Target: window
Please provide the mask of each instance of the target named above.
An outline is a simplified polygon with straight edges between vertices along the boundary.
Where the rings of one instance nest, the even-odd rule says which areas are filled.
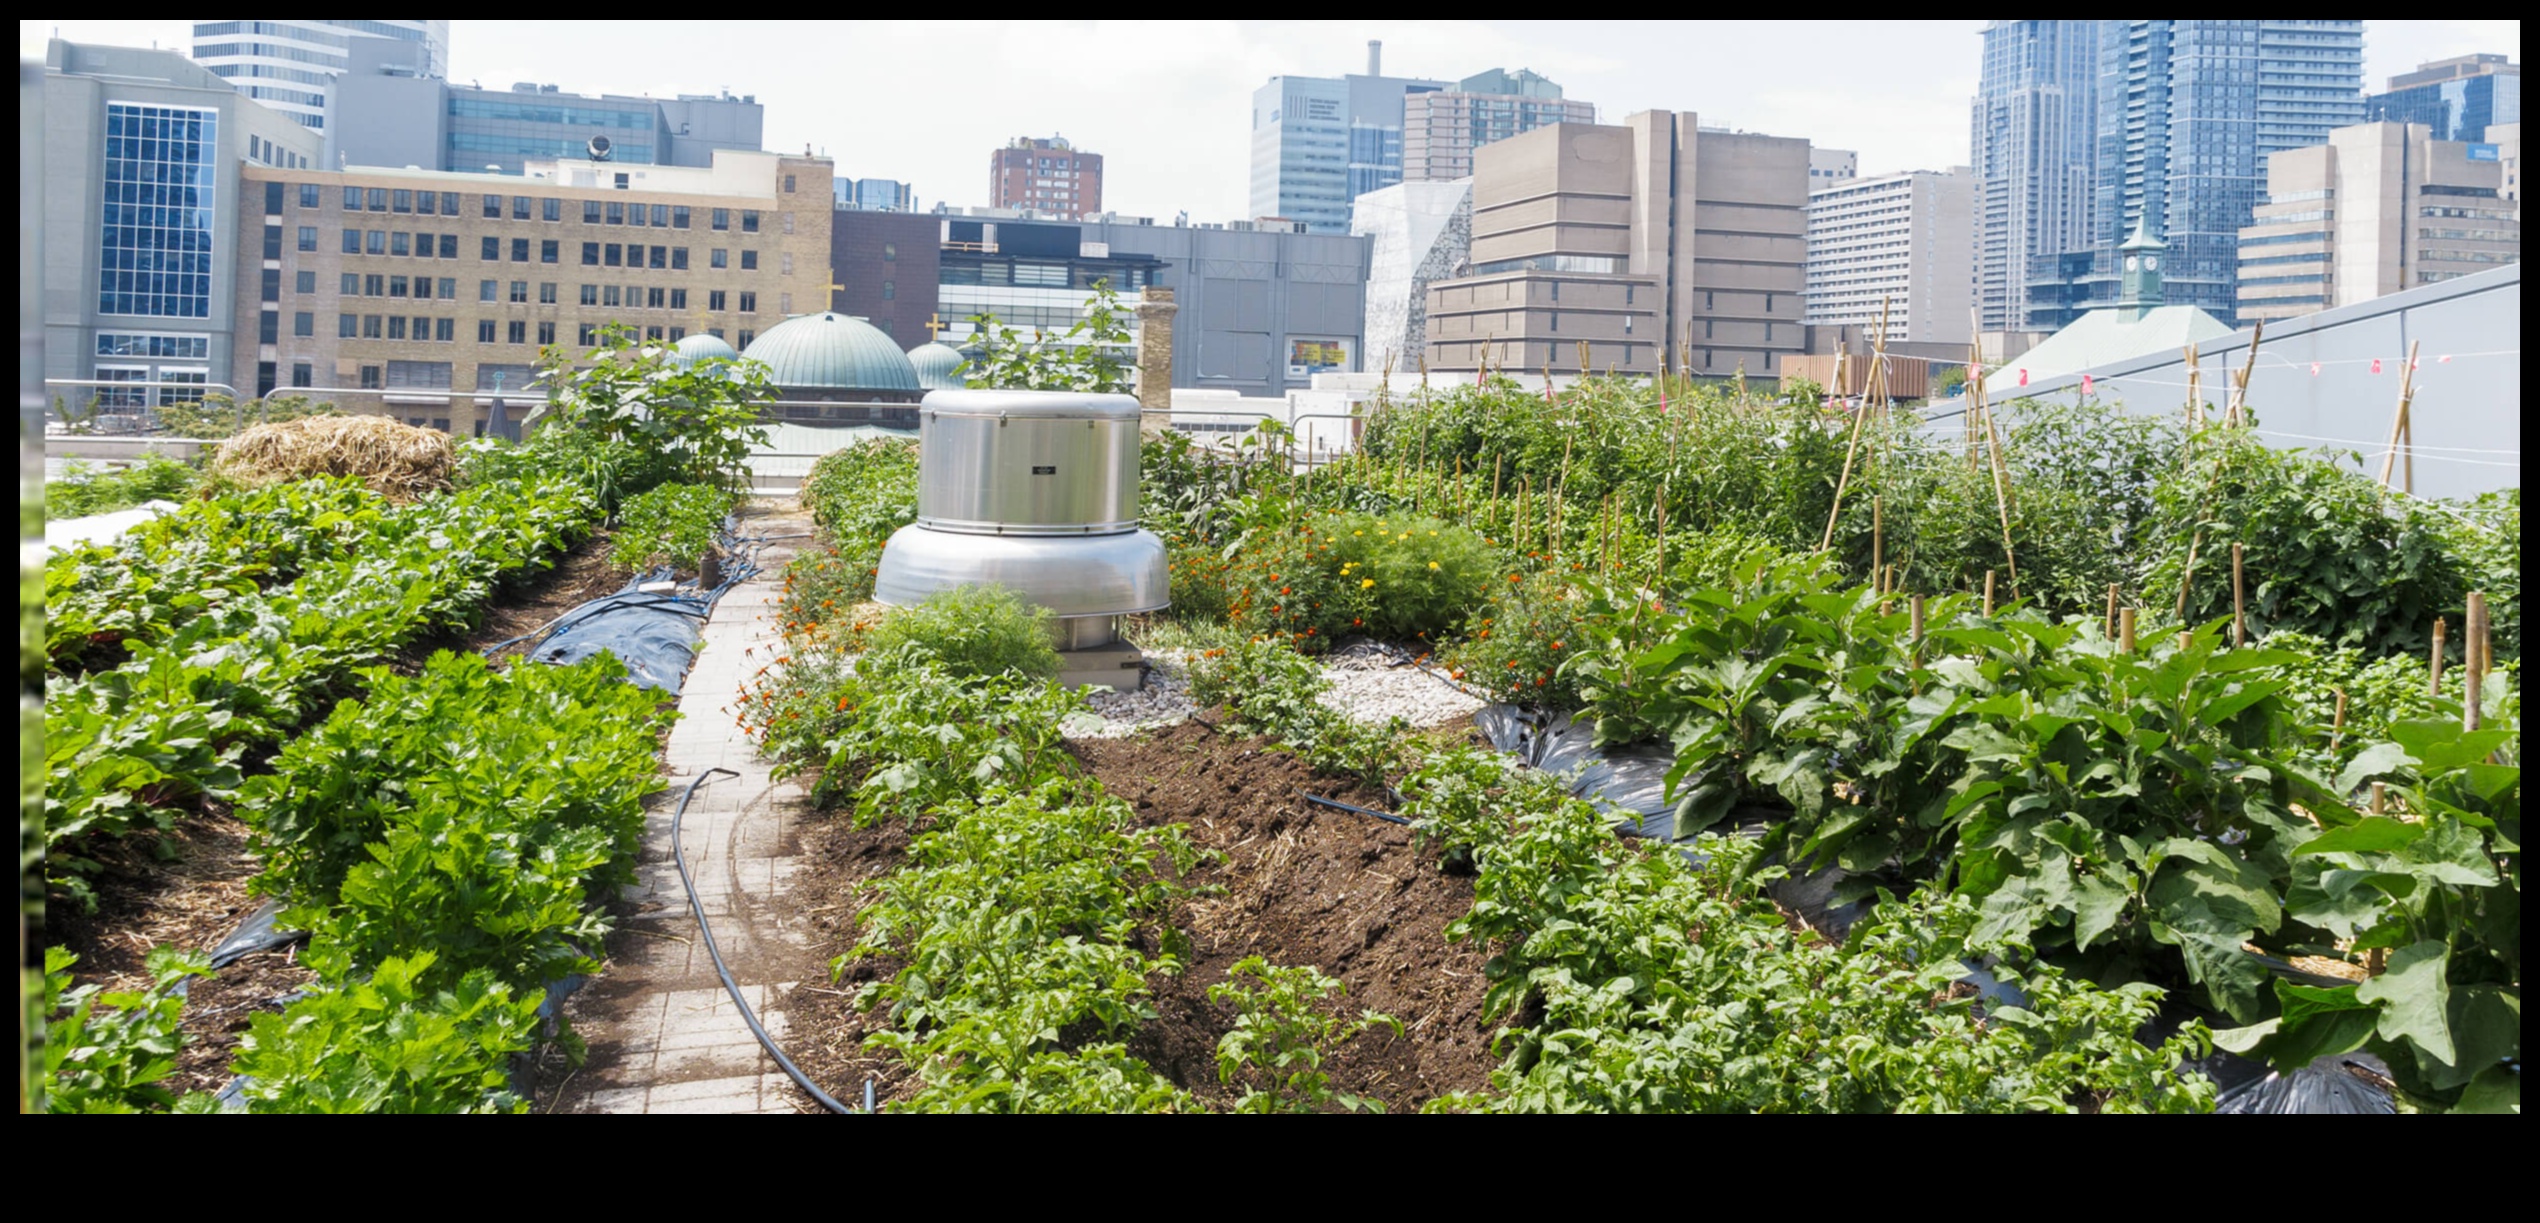
[[[741,231],[745,233],[754,233],[759,232],[759,210],[741,210]]]
[[[391,211],[398,213],[413,213],[413,192],[409,189],[395,189],[392,193],[392,202]]]
[[[896,295],[895,282],[888,280],[884,280],[881,287],[881,297],[885,300],[894,300]]]
[[[441,317],[434,320],[435,330],[435,340],[441,342],[451,342],[454,338],[454,319],[447,317]]]
[[[594,306],[599,304],[599,298],[600,286],[592,284],[581,284],[579,303],[584,306]]]
[[[740,252],[741,262],[740,266],[744,270],[755,270],[758,266],[758,252],[754,250],[744,250]]]
[[[685,229],[690,228],[690,210],[688,206],[671,206],[670,210],[672,227],[678,229]]]
[[[670,218],[670,206],[663,204],[656,204],[651,206],[651,224],[655,227],[668,227]]]
[[[361,209],[363,192],[361,188],[349,185],[342,188],[342,209],[346,211],[356,211]]]
[[[401,298],[407,296],[408,279],[404,276],[393,275],[388,277],[388,296]]]
[[[648,247],[648,258],[647,267],[654,269],[666,269],[668,265],[667,247],[656,245]]]
[[[361,294],[359,274],[347,272],[340,275],[339,293],[344,296],[356,296]]]
[[[666,290],[660,287],[651,287],[646,290],[646,299],[645,304],[648,308],[659,309],[664,307]]]
[[[555,240],[542,240],[540,244],[540,263],[555,264],[560,261],[560,243]]]
[[[340,314],[338,338],[355,338],[358,330],[358,316],[354,314]]]
[[[689,248],[683,247],[675,247],[670,250],[671,260],[670,265],[673,270],[685,270],[689,268]]]
[[[793,214],[789,211],[780,212],[780,228],[783,233],[790,234],[794,232]]]
[[[783,177],[783,192],[788,193],[796,193],[796,176],[789,174]]]
[[[716,208],[711,210],[711,229],[718,231],[724,231],[730,229],[730,209]]]
[[[528,300],[528,281],[511,281],[510,286],[509,301],[516,304],[526,304]]]
[[[480,295],[478,300],[482,302],[494,302],[498,300],[499,294],[499,281],[489,279],[480,281]]]
[[[278,181],[265,183],[265,205],[264,214],[270,216],[279,215],[284,209],[284,184]]]
[[[549,305],[558,304],[558,285],[554,282],[541,282],[539,286],[539,303]]]
[[[649,341],[660,341],[663,337],[663,328],[657,325],[645,327],[645,338]]]
[[[477,339],[479,343],[489,344],[495,341],[497,333],[497,325],[495,321],[490,319],[483,319],[478,321],[477,332]]]
[[[389,234],[390,248],[390,254],[401,257],[408,256],[412,253],[411,240],[411,235],[403,230]]]
[[[376,188],[367,188],[366,193],[366,205],[367,211],[376,212],[385,212],[388,207],[388,189]]]
[[[360,231],[353,229],[342,229],[341,249],[343,254],[359,254],[361,241]]]
[[[582,246],[582,253],[581,264],[588,266],[597,266],[600,261],[600,244],[595,242],[584,242]]]
[[[385,278],[382,274],[373,273],[364,275],[364,296],[378,297],[385,295]]]
[[[603,262],[605,266],[613,267],[622,266],[622,257],[623,249],[620,244],[610,243],[603,246]]]
[[[561,222],[561,199],[549,197],[541,200],[542,218],[546,222]]]
[[[308,312],[297,312],[294,316],[293,333],[295,337],[314,337],[315,333],[314,313]]]
[[[755,292],[748,290],[739,291],[739,312],[744,313],[755,313],[757,301]]]
[[[737,347],[746,349],[755,338],[755,331],[750,329],[743,329],[737,332]]]
[[[674,288],[669,291],[669,308],[673,310],[685,310],[687,306],[687,290],[683,288]]]
[[[728,250],[721,248],[710,249],[710,257],[709,264],[712,269],[724,269],[728,267]]]
[[[455,192],[443,192],[440,196],[441,203],[440,210],[441,215],[455,217],[460,215],[460,195]]]
[[[514,320],[507,324],[507,342],[515,345],[527,343],[527,331],[526,322],[521,320]]]
[[[710,290],[708,296],[708,308],[710,312],[721,312],[726,309],[727,293],[723,290]]]
[[[620,286],[612,284],[603,287],[603,305],[614,308],[624,304],[623,291]]]
[[[446,433],[451,431],[451,417],[437,417],[432,419],[431,428]]]
[[[456,300],[458,280],[454,278],[445,277],[438,280],[437,285],[437,297],[442,300]]]
[[[499,261],[501,257],[501,239],[493,236],[486,236],[481,239],[480,259],[484,261]]]
[[[320,190],[318,185],[314,183],[298,184],[299,207],[306,210],[313,210],[320,207]]]
[[[896,260],[896,243],[885,242],[883,249],[883,257],[886,262]]]
[[[790,317],[793,311],[793,305],[790,292],[780,293],[779,300],[779,313]]]
[[[647,226],[647,209],[645,205],[639,203],[630,206],[628,222],[631,226],[642,227]]]
[[[300,270],[295,273],[294,294],[312,294],[316,292],[316,273],[311,270]]]
[[[686,333],[684,327],[678,326],[671,326],[667,333],[667,338],[674,343],[684,339]]]
[[[435,240],[434,235],[427,233],[416,233],[414,237],[414,253],[416,257],[425,258],[433,258],[435,254]]]
[[[440,259],[458,259],[458,250],[459,234],[444,234],[439,236],[438,242]]]
[[[482,197],[482,216],[491,219],[500,219],[502,212],[503,196],[494,194],[487,194]]]
[[[308,362],[294,362],[292,369],[290,385],[296,388],[305,388],[313,386],[313,365]]]
[[[1764,299],[1764,311],[1768,314],[1772,312],[1774,304],[1774,294],[1767,293]]]
[[[386,235],[384,231],[365,231],[365,252],[372,255],[380,255],[386,252]]]
[[[387,327],[387,338],[391,340],[402,340],[406,338],[407,322],[406,316],[390,316],[386,319]]]
[[[313,226],[300,226],[297,230],[297,250],[303,252],[315,252],[318,248],[318,229]]]
[[[583,206],[583,223],[588,224],[601,224],[602,210],[601,202],[596,200],[585,200]]]
[[[1705,310],[1711,310],[1716,308],[1715,292],[1707,291],[1704,293]],[[1705,364],[1709,364],[1707,354]]]
[[[780,274],[789,275],[793,274],[793,258],[791,252],[782,252],[780,256]]]
[[[583,346],[594,346],[597,341],[597,325],[590,323],[580,323],[577,328],[577,344]]]
[[[259,314],[258,335],[259,344],[272,344],[278,342],[278,312],[266,311]]]
[[[513,262],[530,262],[530,240],[525,238],[516,238],[511,241],[511,257]]]
[[[542,321],[538,323],[537,342],[542,346],[555,344],[557,337],[557,324],[552,321]]]
[[[360,388],[365,389],[381,389],[382,366],[377,365],[361,365],[359,372]]]
[[[450,389],[452,385],[452,364],[444,361],[393,360],[387,363],[386,382],[389,388]]]
[[[525,221],[531,219],[532,201],[531,197],[523,196],[514,196],[513,201],[512,219]]]
[[[606,223],[610,225],[622,225],[624,221],[624,204],[620,201],[610,201],[605,204]]]

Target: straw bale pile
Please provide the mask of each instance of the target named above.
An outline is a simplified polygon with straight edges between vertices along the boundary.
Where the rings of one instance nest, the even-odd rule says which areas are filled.
[[[406,502],[451,487],[455,459],[450,436],[439,431],[409,426],[385,417],[361,415],[325,415],[254,426],[222,444],[212,462],[213,469],[245,484],[260,485],[325,476],[349,476],[361,479],[370,489],[394,501]]]

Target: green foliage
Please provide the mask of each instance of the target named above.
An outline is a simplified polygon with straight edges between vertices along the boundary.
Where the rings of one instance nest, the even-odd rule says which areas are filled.
[[[662,563],[682,572],[695,571],[712,549],[736,501],[728,491],[709,484],[662,484],[627,499],[619,509],[619,527],[611,539],[611,563],[622,569],[643,570]]]
[[[176,1098],[157,1083],[172,1072],[183,1040],[180,1027],[186,981],[211,974],[208,959],[201,953],[158,947],[144,957],[151,984],[141,991],[102,992],[97,984],[72,988],[70,970],[79,958],[60,947],[46,949],[43,984],[44,1043],[41,1078],[28,1082],[29,1107],[56,1113],[126,1113],[166,1109]]]
[[[1378,727],[1354,720],[1319,699],[1330,686],[1317,665],[1280,640],[1254,638],[1242,644],[1201,654],[1190,663],[1192,697],[1203,708],[1226,704],[1244,724],[1296,750],[1318,771],[1380,786],[1399,762],[1397,743],[1408,727],[1397,717]]]
[[[2483,494],[2462,507],[2440,507],[2433,512],[2453,554],[2459,559],[2467,587],[2487,595],[2493,649],[2498,660],[2519,659],[2520,494],[2519,488]]]
[[[249,1112],[355,1114],[526,1113],[531,1103],[511,1089],[506,1070],[511,1057],[532,1047],[541,995],[534,987],[516,994],[486,971],[467,972],[442,989],[426,983],[450,974],[435,971],[435,953],[419,949],[410,956],[384,959],[366,979],[317,991],[278,1014],[257,1013],[241,1043],[234,1070],[252,1080],[244,1089]]]
[[[1241,1113],[1348,1111],[1384,1111],[1381,1100],[1334,1091],[1322,1064],[1330,1054],[1373,1026],[1384,1026],[1400,1038],[1404,1025],[1389,1016],[1367,1009],[1356,1020],[1343,1020],[1324,1011],[1329,1000],[1346,991],[1342,983],[1309,966],[1275,967],[1258,956],[1247,956],[1229,968],[1227,982],[1209,987],[1210,1001],[1233,1008],[1236,1019],[1217,1045],[1220,1082],[1245,1084],[1234,1110]]]
[[[841,546],[865,540],[877,546],[916,516],[917,445],[909,440],[873,439],[829,453],[817,460],[803,484],[800,501],[819,527]]]
[[[1403,641],[1438,639],[1461,624],[1506,569],[1495,550],[1474,531],[1425,517],[1326,512],[1248,528],[1229,552],[1233,563],[1221,579],[1229,589],[1231,617],[1237,628],[1320,644],[1354,632]]]
[[[74,459],[61,478],[48,481],[44,490],[45,511],[50,517],[66,519],[123,510],[154,500],[179,500],[201,479],[191,466],[153,451],[134,467],[100,472]]]
[[[768,432],[759,422],[760,406],[778,395],[762,362],[713,358],[688,364],[660,345],[642,344],[632,328],[610,323],[580,367],[569,366],[563,353],[552,348],[542,355],[541,378],[550,389],[557,420],[543,428],[572,430],[633,444],[639,466],[666,465],[675,479],[715,483],[734,490],[747,488],[744,461],[754,446],[765,446]]]
[[[837,712],[851,714],[832,738],[805,752],[799,738],[778,739],[780,771],[799,771],[816,762],[825,765],[813,795],[824,804],[851,798],[859,827],[891,816],[913,822],[942,805],[981,793],[983,786],[1022,786],[1075,769],[1058,730],[1059,720],[1078,706],[1070,695],[1044,679],[1007,671],[985,676],[960,676],[944,668],[928,650],[901,646],[895,658],[876,650],[860,658],[855,678],[840,686],[834,699]],[[829,702],[825,692],[813,700]]]
[[[1128,321],[1132,314],[1106,280],[1096,280],[1085,315],[1063,333],[1050,335],[1036,328],[1028,343],[1011,327],[1001,324],[992,313],[971,316],[976,336],[985,337],[979,352],[961,368],[969,388],[1125,393],[1131,389],[1133,368],[1117,352],[1132,341]]]
[[[1478,869],[1474,907],[1448,931],[1490,946],[1488,1015],[1522,1020],[1497,1038],[1507,1060],[1493,1075],[1494,1094],[1441,1099],[1430,1108],[1522,1112],[1663,1112],[2066,1111],[2083,1104],[2104,1111],[2198,1111],[2211,1108],[2213,1086],[2179,1067],[2205,1048],[2197,1026],[2154,1050],[2133,1040],[2160,995],[2142,984],[2106,992],[2066,980],[2052,968],[2007,973],[2029,997],[2026,1008],[1951,998],[1977,917],[1967,901],[1931,896],[1883,906],[1839,948],[1796,933],[1754,890],[1756,845],[1708,836],[1696,847],[1710,865],[1695,868],[1673,846],[1615,838],[1599,815],[1540,774],[1511,770],[1488,754],[1459,750],[1438,756],[1404,782],[1405,808],[1428,838],[1466,856]]]
[[[175,437],[209,439],[228,438],[257,425],[339,414],[337,406],[297,394],[276,394],[241,402],[222,392],[206,393],[199,402],[165,402],[153,410],[163,432]]]
[[[1574,575],[1546,569],[1499,582],[1480,615],[1446,652],[1443,660],[1455,678],[1502,701],[1574,710],[1581,704],[1575,671],[1563,668],[1605,625],[1594,609],[1600,604]]]
[[[942,589],[914,606],[897,609],[882,619],[867,637],[867,656],[877,666],[908,655],[903,646],[920,650],[956,678],[987,677],[1010,674],[1037,679],[1055,678],[1063,665],[1052,643],[1053,620],[1047,609],[1028,604],[1016,593],[991,583]]]

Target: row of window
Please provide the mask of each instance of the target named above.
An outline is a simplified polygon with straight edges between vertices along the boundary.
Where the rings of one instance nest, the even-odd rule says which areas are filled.
[[[453,342],[458,322],[450,317],[339,313],[337,338]],[[658,289],[640,290],[609,286],[586,286],[582,305],[644,309],[685,309],[684,291],[671,298]],[[476,325],[478,343],[528,344],[534,327],[539,345],[556,343],[557,321],[478,319]],[[292,335],[299,337],[316,336],[316,313],[303,311],[293,314]],[[280,313],[266,312],[260,315],[260,343],[276,343]],[[738,292],[738,314],[756,314],[758,304],[755,292]],[[708,311],[722,313],[731,302],[724,290],[709,292]],[[578,343],[592,345],[597,323],[579,323]]]
[[[349,186],[342,187],[341,210],[400,214],[462,216],[461,193],[412,189]],[[686,205],[630,203],[626,201],[589,199],[580,202],[583,224],[688,229],[692,224],[692,209]],[[567,202],[557,197],[485,194],[480,197],[481,218],[562,222]],[[743,233],[761,233],[761,211],[753,209],[709,208],[709,228],[721,232],[736,228]],[[318,209],[321,197],[319,183],[298,183],[299,206],[303,209]],[[270,213],[280,212],[283,184],[268,185],[267,204]]]
[[[386,389],[407,388],[437,390],[453,389],[450,362],[392,361],[359,366],[358,381],[361,389]],[[527,386],[533,374],[530,365],[479,363],[476,368],[476,392],[500,391],[507,386],[516,390]],[[687,335],[685,327],[655,325],[642,328],[645,341],[676,343]],[[293,364],[290,386],[296,388],[313,388],[314,364],[299,360]],[[275,362],[259,363],[258,395],[269,394],[275,389]],[[599,324],[581,324],[577,333],[584,346],[596,346]],[[746,348],[756,337],[753,330],[738,331],[738,347]],[[448,418],[433,418],[433,427],[448,430]],[[410,417],[408,422],[421,427],[425,417]],[[718,328],[706,332],[720,339],[724,333]],[[179,392],[170,391],[171,402]]]

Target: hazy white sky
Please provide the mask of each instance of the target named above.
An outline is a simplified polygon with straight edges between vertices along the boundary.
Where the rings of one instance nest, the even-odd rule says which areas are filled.
[[[1273,74],[1333,75],[1364,70],[1367,39],[1382,39],[1387,74],[1455,79],[1492,67],[1532,67],[1598,107],[1601,122],[1654,107],[1697,111],[1706,122],[1858,150],[1863,173],[1965,164],[1981,22],[1114,22],[652,23],[454,21],[452,76],[496,88],[533,80],[584,93],[754,93],[766,107],[766,147],[826,151],[846,176],[911,180],[923,203],[985,204],[990,151],[1014,136],[1059,134],[1106,157],[1106,208],[1164,219],[1185,208],[1197,220],[1241,219],[1247,212],[1249,94]],[[2521,58],[2519,21],[2369,21],[2366,40],[2367,89],[2426,60],[2483,50]],[[21,56],[40,58],[47,38],[186,48],[191,28],[184,21],[21,22]]]

